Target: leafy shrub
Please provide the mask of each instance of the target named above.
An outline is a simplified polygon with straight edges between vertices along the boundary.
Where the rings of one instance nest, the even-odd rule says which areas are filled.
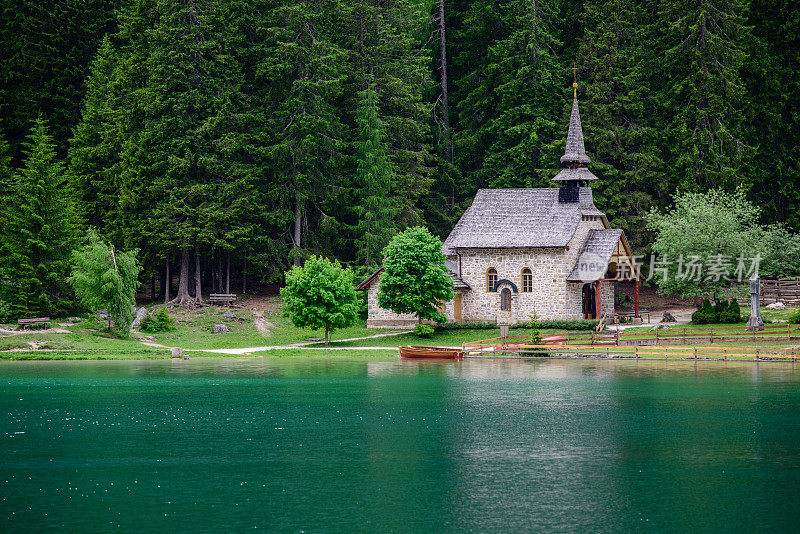
[[[716,322],[716,316],[714,312],[714,309],[709,300],[705,298],[699,308],[692,315],[692,322],[696,324],[708,324]]]
[[[147,333],[153,333],[170,331],[175,330],[175,320],[167,313],[166,309],[161,308],[157,313],[153,314],[149,312],[142,320],[140,326],[140,330]]]
[[[696,324],[727,324],[738,323],[742,321],[741,312],[740,308],[735,298],[730,301],[722,300],[713,305],[706,298],[697,311],[692,314],[692,322]]]
[[[536,321],[533,326],[540,329],[559,329],[571,331],[586,331],[594,329],[598,324],[599,320],[545,320],[541,321]],[[449,323],[436,325],[436,331],[442,331],[465,330],[495,330],[499,328],[498,324],[493,322],[467,322],[463,323]],[[510,325],[509,329],[528,329],[532,328],[531,322],[519,322]]]
[[[800,308],[799,308],[788,318],[788,322],[791,324],[800,324]]]
[[[741,311],[737,299],[732,299],[725,310],[721,312],[719,318],[719,322],[725,324],[738,323],[742,321]]]
[[[428,338],[432,336],[435,330],[434,326],[426,324],[417,324],[414,330],[414,334],[419,337]]]
[[[11,308],[10,304],[3,300],[0,300],[0,322],[3,322],[9,320],[13,317],[13,312]]]

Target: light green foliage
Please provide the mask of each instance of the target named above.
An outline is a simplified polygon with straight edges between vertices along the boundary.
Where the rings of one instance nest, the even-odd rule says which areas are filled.
[[[52,315],[62,313],[71,307],[72,294],[65,282],[69,269],[70,255],[76,243],[73,211],[65,186],[63,167],[56,157],[53,140],[43,119],[39,118],[35,123],[26,143],[26,158],[21,169],[15,176],[14,189],[9,201],[14,208],[7,223],[2,229],[2,241],[3,253],[0,257],[3,269],[3,298],[12,304],[16,315],[23,316]]]
[[[102,241],[94,230],[89,230],[89,243],[73,253],[73,262],[72,273],[68,280],[78,297],[85,306],[93,310],[107,309],[115,330],[120,334],[127,335],[133,320],[134,297],[138,283],[137,278],[141,268],[136,258],[137,251],[118,252]]]
[[[378,303],[382,308],[390,309],[396,313],[413,313],[421,320],[426,319],[442,323],[446,321],[446,316],[437,310],[438,303],[452,300],[454,296],[452,279],[445,264],[446,259],[441,250],[442,242],[423,227],[412,227],[394,237],[384,251],[384,271],[380,277],[380,288],[378,294]]]
[[[435,330],[434,326],[427,324],[417,324],[414,329],[414,334],[419,337],[425,338],[429,338],[433,335]]]
[[[140,330],[147,333],[155,333],[172,331],[176,329],[175,321],[168,313],[166,309],[162,307],[155,313],[149,312],[142,321],[140,326]]]
[[[324,328],[326,345],[329,340],[329,333],[337,329],[346,328],[353,325],[358,315],[359,305],[353,282],[352,270],[343,268],[338,261],[332,261],[326,258],[311,256],[302,267],[295,266],[286,273],[286,286],[280,290],[284,303],[284,315],[290,318],[295,326],[316,329]]]
[[[660,291],[668,294],[676,294],[688,297],[708,295],[715,295],[730,287],[730,282],[725,277],[733,277],[740,256],[747,258],[746,268],[750,267],[750,259],[762,253],[764,229],[757,224],[759,210],[746,200],[743,191],[739,190],[732,195],[718,190],[713,190],[706,193],[687,193],[676,195],[674,208],[664,213],[653,210],[648,217],[648,227],[657,234],[652,250],[657,253],[660,260],[669,264],[668,279],[663,282],[660,274],[656,278]],[[698,280],[689,276],[678,278],[680,262],[687,264],[692,256],[704,265],[708,265],[721,255],[729,261],[727,273],[715,279],[704,269]],[[742,277],[750,276],[745,270]]]
[[[542,341],[542,337],[538,322],[539,322],[539,317],[534,308],[534,311],[529,314],[530,324],[529,322],[530,327],[531,341],[532,344],[540,344]]]

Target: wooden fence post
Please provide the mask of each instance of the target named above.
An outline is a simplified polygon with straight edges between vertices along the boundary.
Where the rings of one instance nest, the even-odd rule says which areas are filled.
[[[714,340],[713,331],[713,327],[714,326],[710,327],[710,343],[713,344]]]

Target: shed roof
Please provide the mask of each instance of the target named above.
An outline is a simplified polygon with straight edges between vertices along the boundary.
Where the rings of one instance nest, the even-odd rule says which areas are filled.
[[[443,248],[445,255],[453,256],[458,248],[547,248],[564,247],[569,243],[584,215],[605,217],[593,204],[592,192],[589,187],[580,187],[578,203],[558,203],[558,188],[492,189],[479,189],[472,205],[462,216],[444,243]]]
[[[604,230],[591,230],[587,239],[577,259],[572,271],[568,276],[567,281],[579,282],[584,280],[581,272],[580,265],[589,261],[601,260],[606,268],[622,235],[622,229],[606,229]]]

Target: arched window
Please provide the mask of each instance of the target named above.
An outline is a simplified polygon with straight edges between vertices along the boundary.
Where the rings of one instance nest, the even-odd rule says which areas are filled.
[[[522,271],[522,293],[528,293],[532,292],[533,282],[532,273],[530,269],[526,267]]]
[[[486,276],[487,292],[494,292],[496,284],[497,284],[498,278],[497,272],[495,268],[488,268]]]
[[[509,288],[502,288],[500,295],[500,307],[501,311],[511,311],[511,304],[512,296],[511,292]]]

